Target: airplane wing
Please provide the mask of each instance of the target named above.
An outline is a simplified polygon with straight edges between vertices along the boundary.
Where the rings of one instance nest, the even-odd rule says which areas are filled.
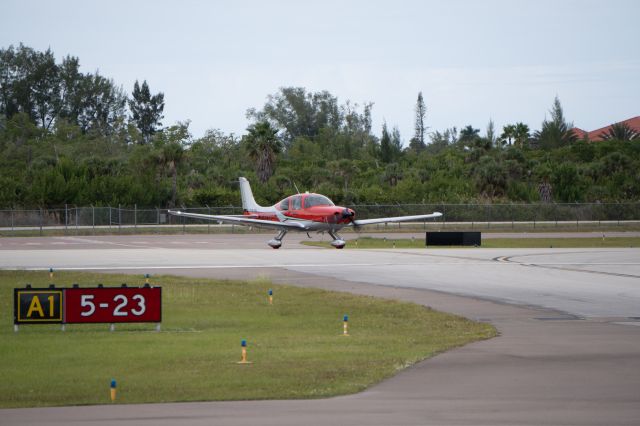
[[[436,212],[431,214],[421,215],[407,216],[391,217],[370,219],[358,220],[353,220],[351,223],[355,226],[360,226],[374,224],[382,223],[401,222],[414,221],[438,217],[442,216],[442,213]]]
[[[305,224],[298,222],[280,222],[267,220],[255,219],[246,216],[228,215],[214,215],[191,213],[169,210],[168,213],[177,216],[178,216],[217,221],[222,223],[237,224],[237,225],[252,226],[281,230],[305,230]]]

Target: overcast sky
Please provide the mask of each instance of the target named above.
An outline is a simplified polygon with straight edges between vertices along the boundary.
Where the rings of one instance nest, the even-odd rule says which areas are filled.
[[[189,119],[193,136],[200,137],[211,127],[241,135],[249,124],[244,114],[249,107],[262,108],[267,96],[284,86],[301,86],[310,91],[328,90],[342,102],[373,102],[374,133],[379,134],[383,120],[399,127],[406,144],[413,134],[414,108],[418,92],[422,90],[427,108],[426,122],[432,131],[471,124],[483,133],[491,117],[498,127],[521,120],[537,130],[558,94],[567,118],[587,131],[640,114],[640,0],[563,1],[559,0],[427,1],[322,0],[260,1],[65,1],[3,0],[0,9],[0,48],[23,43],[38,50],[52,49],[58,60],[68,54],[79,57],[83,72],[98,70],[130,93],[135,80],[147,80],[153,92],[165,92],[165,125]]]

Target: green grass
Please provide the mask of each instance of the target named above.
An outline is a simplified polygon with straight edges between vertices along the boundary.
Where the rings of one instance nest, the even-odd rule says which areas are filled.
[[[48,285],[48,273],[0,271],[0,407],[21,407],[109,403],[109,380],[118,380],[118,403],[141,403],[179,401],[314,398],[357,392],[416,362],[454,347],[497,335],[493,326],[434,311],[418,305],[322,290],[273,285],[266,281],[237,282],[158,276],[151,281],[163,287],[163,320],[161,333],[155,332],[153,324],[117,325],[115,332],[108,332],[108,325],[68,325],[64,333],[58,325],[25,325],[15,334],[12,326],[13,288],[30,283],[35,287]],[[100,283],[116,286],[123,282],[140,286],[142,277],[59,272],[54,279],[62,287],[78,281],[83,287]],[[238,365],[241,339],[247,339],[250,365]],[[350,337],[342,336],[342,314],[350,315]],[[267,303],[267,288],[274,288],[274,306]]]
[[[482,239],[482,247],[487,248],[582,248],[627,247],[640,247],[640,237],[608,237],[604,238],[510,238]],[[425,248],[425,240],[421,238],[419,239],[386,239],[365,237],[351,240],[347,242],[346,248],[359,249],[378,249],[401,248]],[[329,242],[304,241],[302,244],[321,247],[332,248]],[[440,248],[436,246],[430,246],[430,248]]]

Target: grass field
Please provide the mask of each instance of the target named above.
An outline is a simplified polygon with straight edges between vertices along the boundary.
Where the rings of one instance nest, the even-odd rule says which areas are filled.
[[[589,248],[618,247],[640,247],[640,237],[608,237],[606,238],[511,238],[497,238],[486,239],[482,240],[482,247],[487,248]],[[388,239],[364,237],[356,239],[349,240],[344,248],[359,249],[411,248],[425,248],[425,243],[424,239]],[[302,244],[321,247],[333,248],[329,242],[304,241]],[[440,248],[442,247],[430,246],[432,248]]]
[[[334,292],[285,286],[272,286],[268,281],[234,282],[161,276],[153,277],[152,283],[163,286],[163,320],[161,332],[155,332],[153,324],[118,325],[115,332],[108,332],[108,325],[68,325],[63,333],[59,325],[21,326],[18,333],[13,332],[13,288],[30,283],[35,287],[48,286],[48,273],[0,271],[0,407],[21,407],[109,403],[109,380],[118,380],[118,403],[219,400],[314,398],[357,392],[416,362],[454,347],[497,335],[492,326],[437,312],[418,305]],[[99,282],[111,287],[126,282],[131,286],[143,284],[142,277],[59,272],[54,279],[62,287],[77,282],[84,286],[93,286]],[[247,339],[250,365],[238,365],[241,339]],[[349,314],[350,337],[342,337],[342,316]],[[274,305],[267,304],[268,288],[274,289]]]

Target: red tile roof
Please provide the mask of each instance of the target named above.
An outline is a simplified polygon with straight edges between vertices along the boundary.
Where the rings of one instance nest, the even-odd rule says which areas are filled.
[[[588,132],[576,127],[575,127],[571,129],[573,132],[578,138],[579,139],[584,139],[588,136]]]
[[[603,135],[613,126],[611,125],[605,127],[588,132],[581,129],[577,128],[572,129],[579,139],[585,138],[591,141],[603,141]],[[626,124],[632,129],[639,133],[640,133],[640,115],[614,124]]]

